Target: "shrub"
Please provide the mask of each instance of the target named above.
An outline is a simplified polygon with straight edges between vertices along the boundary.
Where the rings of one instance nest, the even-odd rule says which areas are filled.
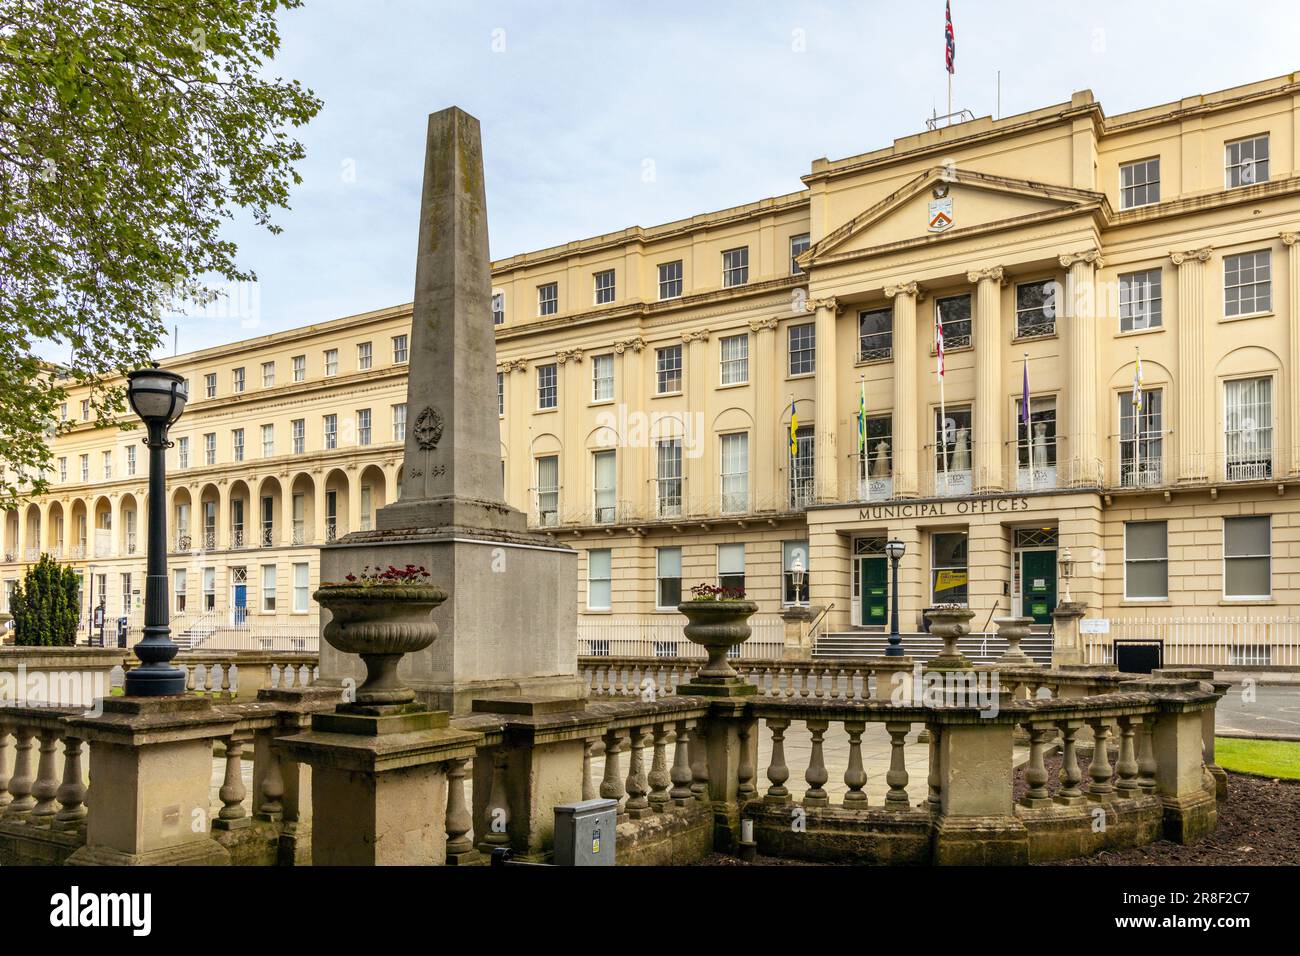
[[[15,589],[10,602],[10,608],[14,618],[15,644],[21,646],[70,646],[75,643],[79,612],[78,579],[70,566],[61,565],[48,555],[42,554],[39,560],[27,573],[23,581]]]

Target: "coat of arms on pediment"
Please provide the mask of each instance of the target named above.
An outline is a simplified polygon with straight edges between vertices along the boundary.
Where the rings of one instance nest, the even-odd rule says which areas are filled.
[[[442,436],[444,427],[442,418],[432,407],[425,407],[416,420],[413,431],[419,448],[426,451],[435,449]]]

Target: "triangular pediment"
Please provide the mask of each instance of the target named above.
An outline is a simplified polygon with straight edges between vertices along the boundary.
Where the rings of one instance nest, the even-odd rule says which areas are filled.
[[[952,235],[968,234],[994,227],[1045,218],[1110,209],[1103,193],[935,166],[879,202],[838,227],[800,257],[799,264],[806,269],[812,265]]]

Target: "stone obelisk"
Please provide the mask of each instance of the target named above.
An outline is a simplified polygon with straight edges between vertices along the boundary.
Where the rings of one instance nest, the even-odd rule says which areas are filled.
[[[479,121],[455,107],[429,116],[420,218],[408,381],[408,426],[397,501],[377,511],[375,531],[352,533],[321,551],[321,581],[337,581],[367,565],[424,566],[451,597],[433,614],[441,633],[431,648],[403,659],[401,674],[428,707],[464,713],[474,697],[517,695],[581,696],[576,669],[576,553],[547,536],[528,532],[524,513],[504,503],[496,396],[496,350],[490,303],[491,275]],[[329,680],[358,675],[356,659],[321,644],[321,675]]]

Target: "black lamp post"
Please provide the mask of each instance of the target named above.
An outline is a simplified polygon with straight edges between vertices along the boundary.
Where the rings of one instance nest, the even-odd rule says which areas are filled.
[[[905,543],[898,540],[889,540],[884,547],[892,567],[892,589],[890,605],[890,631],[885,657],[899,657],[904,656],[900,631],[898,602],[899,598],[899,563],[905,552]]]
[[[159,368],[155,362],[153,367],[128,373],[127,394],[131,407],[146,425],[147,433],[144,443],[149,450],[149,490],[147,560],[143,639],[133,648],[142,665],[127,672],[125,680],[125,695],[149,697],[184,694],[186,681],[184,671],[169,664],[180,648],[170,639],[167,593],[165,451],[172,444],[167,438],[168,429],[181,415],[187,399],[187,386],[183,376]]]

